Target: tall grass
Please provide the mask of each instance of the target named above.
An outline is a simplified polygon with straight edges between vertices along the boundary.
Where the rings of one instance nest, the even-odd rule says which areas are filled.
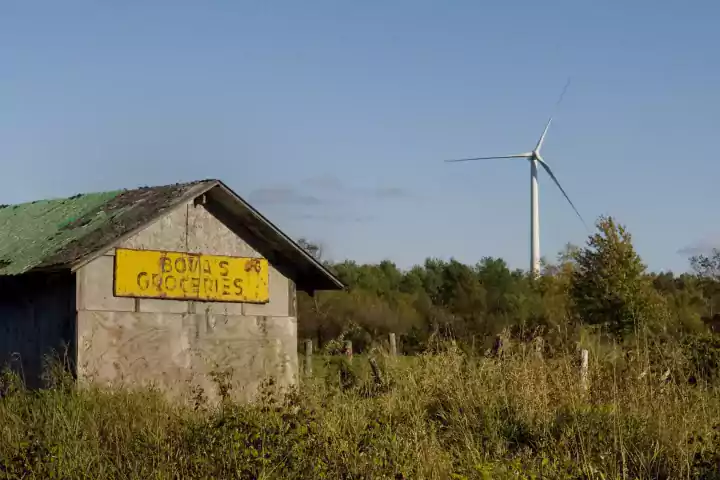
[[[688,384],[686,365],[667,363],[673,374],[664,381],[665,364],[648,369],[647,358],[629,359],[612,351],[593,350],[589,391],[579,388],[577,359],[572,355],[543,360],[519,352],[500,358],[471,358],[451,347],[441,352],[420,356],[411,361],[379,357],[383,382],[374,377],[363,358],[354,358],[352,368],[327,366],[321,375],[305,381],[298,390],[278,398],[270,382],[255,405],[184,406],[168,404],[158,391],[104,391],[98,388],[75,389],[68,381],[57,381],[53,388],[30,392],[6,373],[0,405],[0,478],[303,478],[332,479],[595,478],[599,479],[720,478],[720,397],[715,387],[700,383]]]

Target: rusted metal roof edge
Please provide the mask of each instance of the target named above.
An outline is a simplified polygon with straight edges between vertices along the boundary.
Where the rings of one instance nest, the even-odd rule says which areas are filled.
[[[220,180],[212,179],[199,184],[191,189],[172,203],[171,211],[178,207],[207,193],[216,187],[221,189],[239,205],[246,210],[260,223],[270,228],[273,234],[290,246],[318,271],[324,277],[339,290],[345,289],[346,285],[321,263],[311,255],[235,192]],[[170,211],[163,211],[153,216],[140,226],[115,239],[78,260],[70,265],[70,270],[74,272],[103,255],[115,246],[132,237],[152,224],[167,215]],[[52,271],[66,269],[67,265],[58,265],[51,268],[44,267],[43,271]]]
[[[281,230],[251,205],[225,184],[218,179],[217,187],[221,189],[235,201],[245,209],[259,222],[270,228],[273,234],[280,238],[282,241],[291,246],[294,251],[299,254],[319,272],[323,276],[333,284],[340,290],[345,289],[346,285],[334,274],[290,237]]]

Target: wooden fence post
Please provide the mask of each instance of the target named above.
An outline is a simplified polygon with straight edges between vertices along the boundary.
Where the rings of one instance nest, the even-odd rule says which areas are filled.
[[[537,336],[532,341],[533,349],[533,353],[536,359],[541,360],[543,359],[544,341],[543,337]]]
[[[352,343],[350,340],[346,340],[344,344],[344,352],[346,356],[347,356],[349,361],[352,361],[353,355]]]
[[[312,362],[313,344],[311,339],[306,339],[304,343],[305,343],[305,376],[308,377],[312,376]]]
[[[501,357],[502,357],[503,353],[503,339],[502,335],[498,334],[497,333],[493,346],[492,351],[494,356]]]
[[[580,384],[583,391],[587,390],[589,386],[588,381],[589,358],[589,354],[588,350],[584,349],[580,351]]]
[[[382,373],[375,359],[371,357],[369,360],[370,366],[371,364],[372,371],[376,386],[382,386],[384,383],[383,376],[382,378]]]
[[[396,337],[395,333],[389,333],[390,353],[391,356],[396,356],[397,354],[397,350]]]

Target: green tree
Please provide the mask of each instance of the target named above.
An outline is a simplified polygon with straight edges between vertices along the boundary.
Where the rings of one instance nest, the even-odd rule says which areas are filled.
[[[322,247],[318,244],[310,241],[305,238],[300,238],[296,243],[301,247],[308,253],[319,261],[322,261],[323,252]]]
[[[576,263],[571,282],[570,294],[577,314],[584,323],[601,327],[620,338],[641,328],[662,322],[662,299],[652,287],[651,283],[645,273],[645,266],[633,248],[631,236],[624,226],[617,224],[612,217],[600,217],[596,225],[598,231],[589,237],[586,247],[579,251],[576,256]]]
[[[649,275],[657,292],[664,296],[673,318],[675,322],[674,329],[677,333],[700,332],[707,330],[701,318],[707,311],[707,302],[703,294],[702,283],[706,280],[689,274],[683,274],[677,277],[671,272],[663,272]]]
[[[707,311],[706,313],[708,317],[715,317],[720,311],[720,249],[714,248],[709,255],[697,255],[690,258],[690,264],[700,280],[700,286],[703,290]]]
[[[690,258],[691,266],[696,273],[703,277],[712,278],[716,280],[720,280],[720,250],[714,247],[709,255],[700,254]]]
[[[451,259],[429,258],[409,269],[403,269],[388,260],[375,264],[361,264],[351,260],[332,263],[323,258],[322,248],[306,240],[299,242],[305,249],[338,275],[349,288],[343,291],[317,292],[313,297],[298,292],[298,332],[301,338],[314,338],[320,347],[339,336],[352,340],[357,352],[387,341],[387,332],[396,332],[405,353],[420,352],[438,338],[453,338],[466,347],[486,348],[497,333],[504,330],[517,340],[527,341],[537,335],[542,335],[550,352],[573,348],[583,325],[596,325],[620,337],[641,330],[645,341],[652,334],[682,336],[707,330],[706,323],[720,324],[720,251],[714,251],[712,255],[693,257],[691,264],[697,273],[675,276],[672,272],[648,273],[632,246],[630,234],[611,218],[600,217],[597,230],[582,249],[568,243],[552,263],[545,261],[539,279],[519,270],[513,270],[500,258],[484,257],[473,266]]]

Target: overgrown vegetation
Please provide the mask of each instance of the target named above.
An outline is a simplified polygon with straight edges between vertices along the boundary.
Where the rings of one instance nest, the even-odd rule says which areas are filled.
[[[10,372],[0,380],[0,478],[44,478],[451,479],[720,479],[720,339],[709,326],[717,309],[720,275],[720,252],[692,259],[696,274],[648,274],[625,229],[610,218],[602,218],[583,249],[571,247],[537,279],[510,269],[500,260],[486,258],[476,266],[433,260],[404,273],[387,261],[376,266],[347,263],[332,266],[352,287],[347,291],[300,298],[300,337],[313,338],[321,350],[312,378],[303,378],[297,390],[280,394],[269,379],[257,404],[237,405],[227,398],[218,406],[169,404],[155,391],[104,391],[98,388],[78,388],[59,370],[49,372],[50,389],[30,391]],[[402,357],[386,357],[382,345],[388,331],[400,335]],[[591,351],[587,387],[579,380],[578,349]],[[343,341],[350,339],[357,354],[351,362],[340,354]],[[490,348],[498,332],[504,340],[502,351]]]
[[[466,265],[454,260],[427,259],[423,265],[403,272],[388,260],[376,265],[360,265],[350,261],[328,265],[350,288],[345,292],[320,292],[314,297],[299,295],[299,337],[313,340],[318,349],[339,339],[352,340],[354,351],[360,352],[386,341],[389,331],[397,334],[403,352],[407,354],[423,351],[434,338],[453,338],[467,350],[481,352],[490,347],[496,335],[502,333],[524,341],[541,335],[550,350],[571,348],[578,340],[582,326],[610,341],[629,341],[641,331],[676,338],[707,334],[714,321],[720,326],[720,251],[690,259],[694,272],[675,275],[671,272],[650,273],[634,249],[630,232],[612,218],[600,217],[596,231],[582,248],[568,245],[553,264],[544,260],[541,276],[535,278],[520,270],[511,271],[502,259],[484,258],[476,265]],[[321,259],[323,254],[317,246],[304,242],[309,251]]]
[[[0,412],[0,478],[325,478],[454,479],[473,478],[578,478],[621,479],[720,478],[720,397],[716,388],[706,382],[688,383],[693,363],[683,357],[681,345],[664,345],[665,361],[654,365],[647,363],[648,354],[626,359],[621,349],[588,342],[592,357],[589,391],[580,388],[576,358],[568,354],[544,361],[523,352],[522,345],[514,344],[503,358],[469,356],[451,345],[407,360],[378,356],[382,377],[379,381],[362,357],[354,358],[344,379],[332,367],[283,398],[274,394],[270,383],[257,405],[226,404],[196,410],[166,403],[157,392],[106,392],[96,389],[76,390],[61,382],[43,391],[26,391],[11,377],[5,376]],[[658,371],[669,367],[675,374],[666,380]]]

